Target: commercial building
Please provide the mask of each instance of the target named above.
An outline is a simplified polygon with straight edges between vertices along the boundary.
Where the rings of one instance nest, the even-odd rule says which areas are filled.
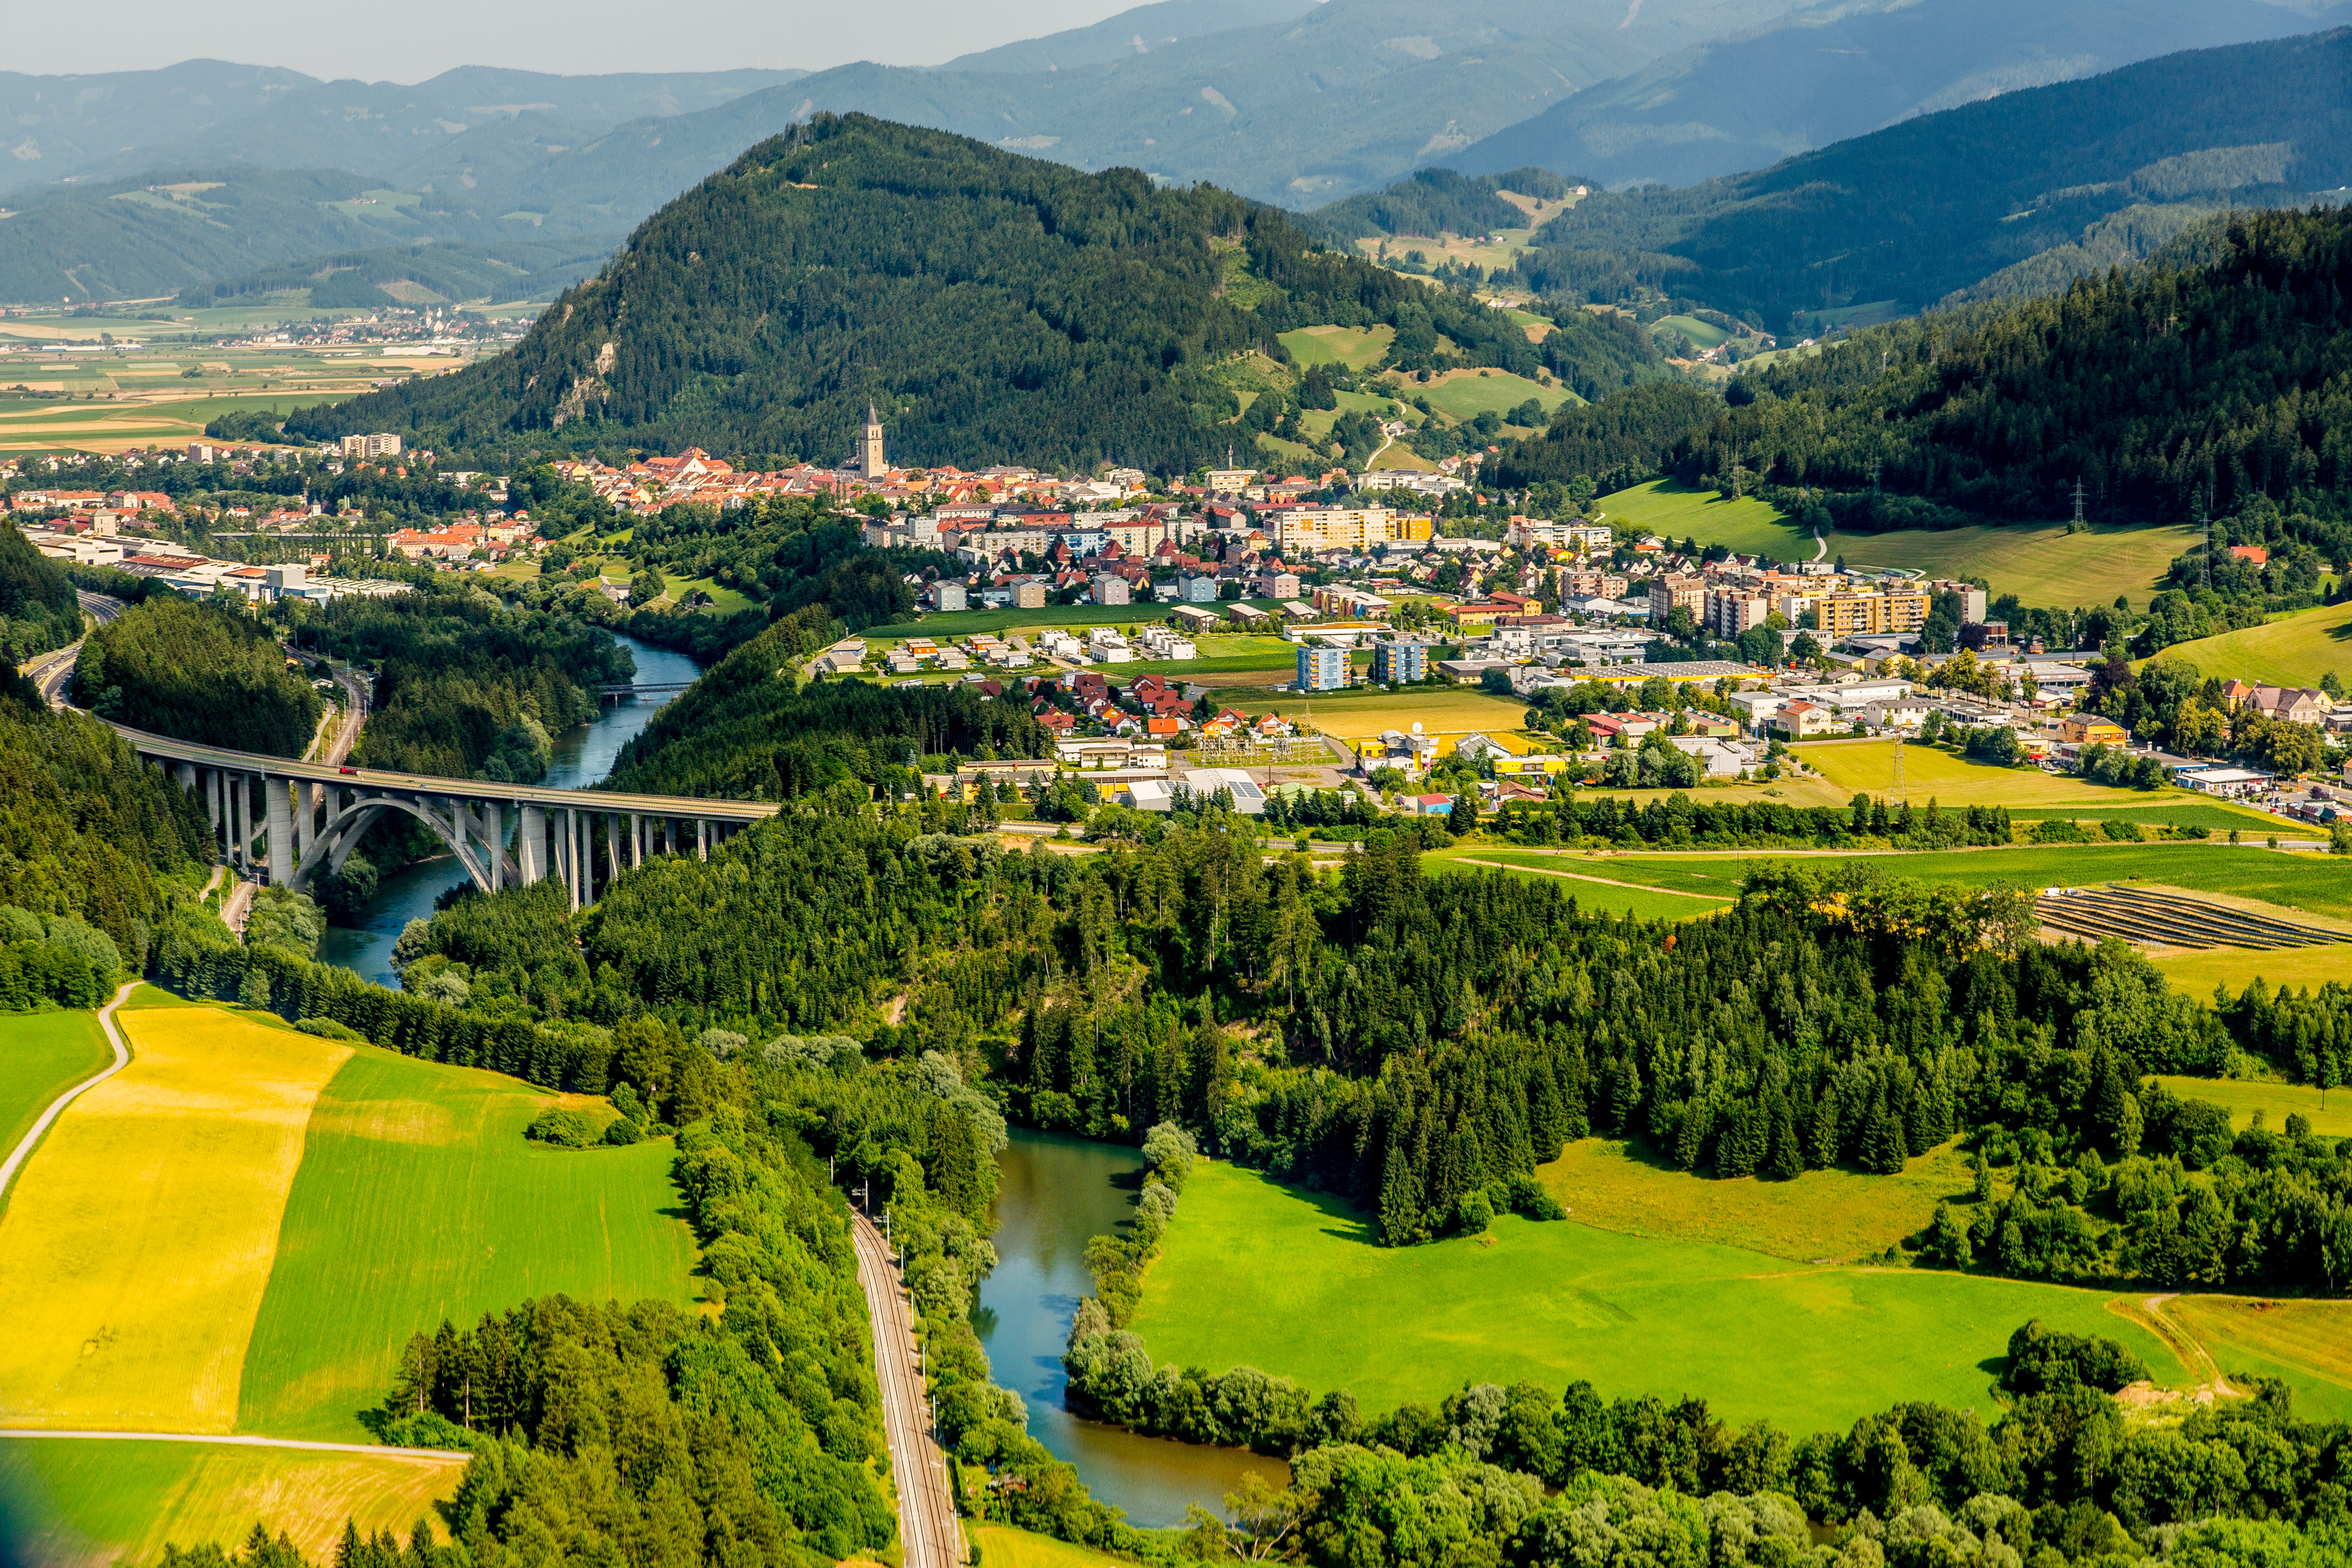
[[[1345,689],[1349,677],[1349,655],[1345,648],[1327,646],[1301,646],[1297,652],[1297,687],[1302,690],[1333,690]]]
[[[1418,682],[1427,678],[1428,647],[1423,643],[1385,640],[1374,644],[1372,679],[1382,683]]]

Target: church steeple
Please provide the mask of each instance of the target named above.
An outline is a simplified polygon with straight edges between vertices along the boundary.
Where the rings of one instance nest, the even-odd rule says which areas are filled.
[[[885,451],[883,430],[875,405],[870,402],[859,447],[859,468],[862,474],[869,479],[876,478],[887,471],[888,466]]]

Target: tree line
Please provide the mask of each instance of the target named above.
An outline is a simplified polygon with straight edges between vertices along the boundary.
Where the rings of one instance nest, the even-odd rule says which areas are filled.
[[[2075,281],[2060,296],[1931,313],[1740,372],[1722,399],[1685,384],[1641,386],[1558,413],[1548,431],[1506,448],[1496,479],[1507,487],[1589,477],[1605,489],[1668,473],[1690,483],[1749,489],[1803,518],[1819,506],[1822,519],[1847,531],[2061,515],[2078,479],[2096,519],[2176,521],[2199,514],[2232,515],[2262,498],[2335,516],[2350,477],[2332,432],[2341,427],[2347,308],[2335,284],[2352,238],[2352,214],[2320,210],[2233,215],[2208,258]]]

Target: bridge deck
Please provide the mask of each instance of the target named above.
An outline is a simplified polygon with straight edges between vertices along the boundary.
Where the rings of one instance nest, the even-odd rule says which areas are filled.
[[[570,790],[402,773],[375,769],[360,769],[354,776],[334,764],[259,755],[172,739],[115,725],[141,755],[341,786],[418,794],[472,801],[691,820],[745,822],[773,816],[782,809],[778,803],[626,794],[596,790]]]

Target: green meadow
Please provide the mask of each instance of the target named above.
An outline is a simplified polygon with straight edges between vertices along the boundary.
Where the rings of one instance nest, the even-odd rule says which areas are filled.
[[[667,1142],[563,1152],[525,1141],[521,1130],[551,1099],[508,1077],[404,1058],[368,1047],[353,1055],[318,1099],[283,1221],[276,1261],[247,1352],[238,1427],[278,1436],[366,1441],[356,1416],[386,1392],[399,1350],[411,1334],[555,1291],[587,1300],[694,1301],[695,1249],[668,1173],[674,1150]]]
[[[1614,914],[1631,913],[1642,919],[1678,920],[1717,911],[1738,892],[1697,893],[1619,885],[1605,868],[1587,871],[1579,862],[1505,849],[1472,848],[1423,857],[1427,868],[1468,872],[1505,871],[1511,875],[1557,881],[1562,893],[1574,898],[1581,910]]]
[[[1575,399],[1566,387],[1549,385],[1501,371],[1454,373],[1442,384],[1410,391],[1425,397],[1433,408],[1460,423],[1486,411],[1506,416],[1531,397],[1538,401],[1548,415],[1561,404]]]
[[[1317,1392],[1345,1386],[1370,1410],[1436,1401],[1472,1382],[1531,1380],[1554,1390],[1587,1378],[1606,1396],[1698,1394],[1731,1422],[1769,1417],[1795,1433],[1840,1426],[1903,1399],[1927,1399],[1991,1414],[1993,1372],[2010,1334],[2025,1321],[2123,1340],[2168,1384],[2189,1381],[2186,1369],[2156,1336],[2107,1309],[2108,1293],[1895,1268],[1811,1267],[1735,1247],[1623,1235],[1568,1221],[1542,1225],[1507,1215],[1487,1237],[1393,1250],[1378,1247],[1363,1216],[1329,1194],[1308,1194],[1228,1164],[1203,1163],[1191,1180],[1133,1324],[1156,1361],[1222,1370],[1242,1363],[1293,1377]]]
[[[2180,644],[2164,649],[2158,657],[2188,662],[2208,677],[2289,685],[2315,685],[2331,670],[2340,675],[2352,667],[2352,602],[2284,615],[2261,626]]]
[[[2111,603],[2119,593],[2144,605],[2170,561],[2195,543],[2195,530],[2184,527],[2090,528],[2076,533],[2054,522],[1865,533],[1831,532],[1826,553],[1850,564],[1913,569],[1932,577],[1982,578],[1996,595],[2014,593],[2028,605],[2052,607]],[[1598,499],[1593,504],[1611,525],[1623,526],[1783,561],[1812,560],[1818,548],[1811,533],[1769,504],[1748,496],[1733,500],[1671,480],[1655,480]]]
[[[56,1012],[12,1016],[0,1030],[0,1161],[7,1156],[59,1093],[100,1070],[112,1058],[94,1015],[87,1012]]]

